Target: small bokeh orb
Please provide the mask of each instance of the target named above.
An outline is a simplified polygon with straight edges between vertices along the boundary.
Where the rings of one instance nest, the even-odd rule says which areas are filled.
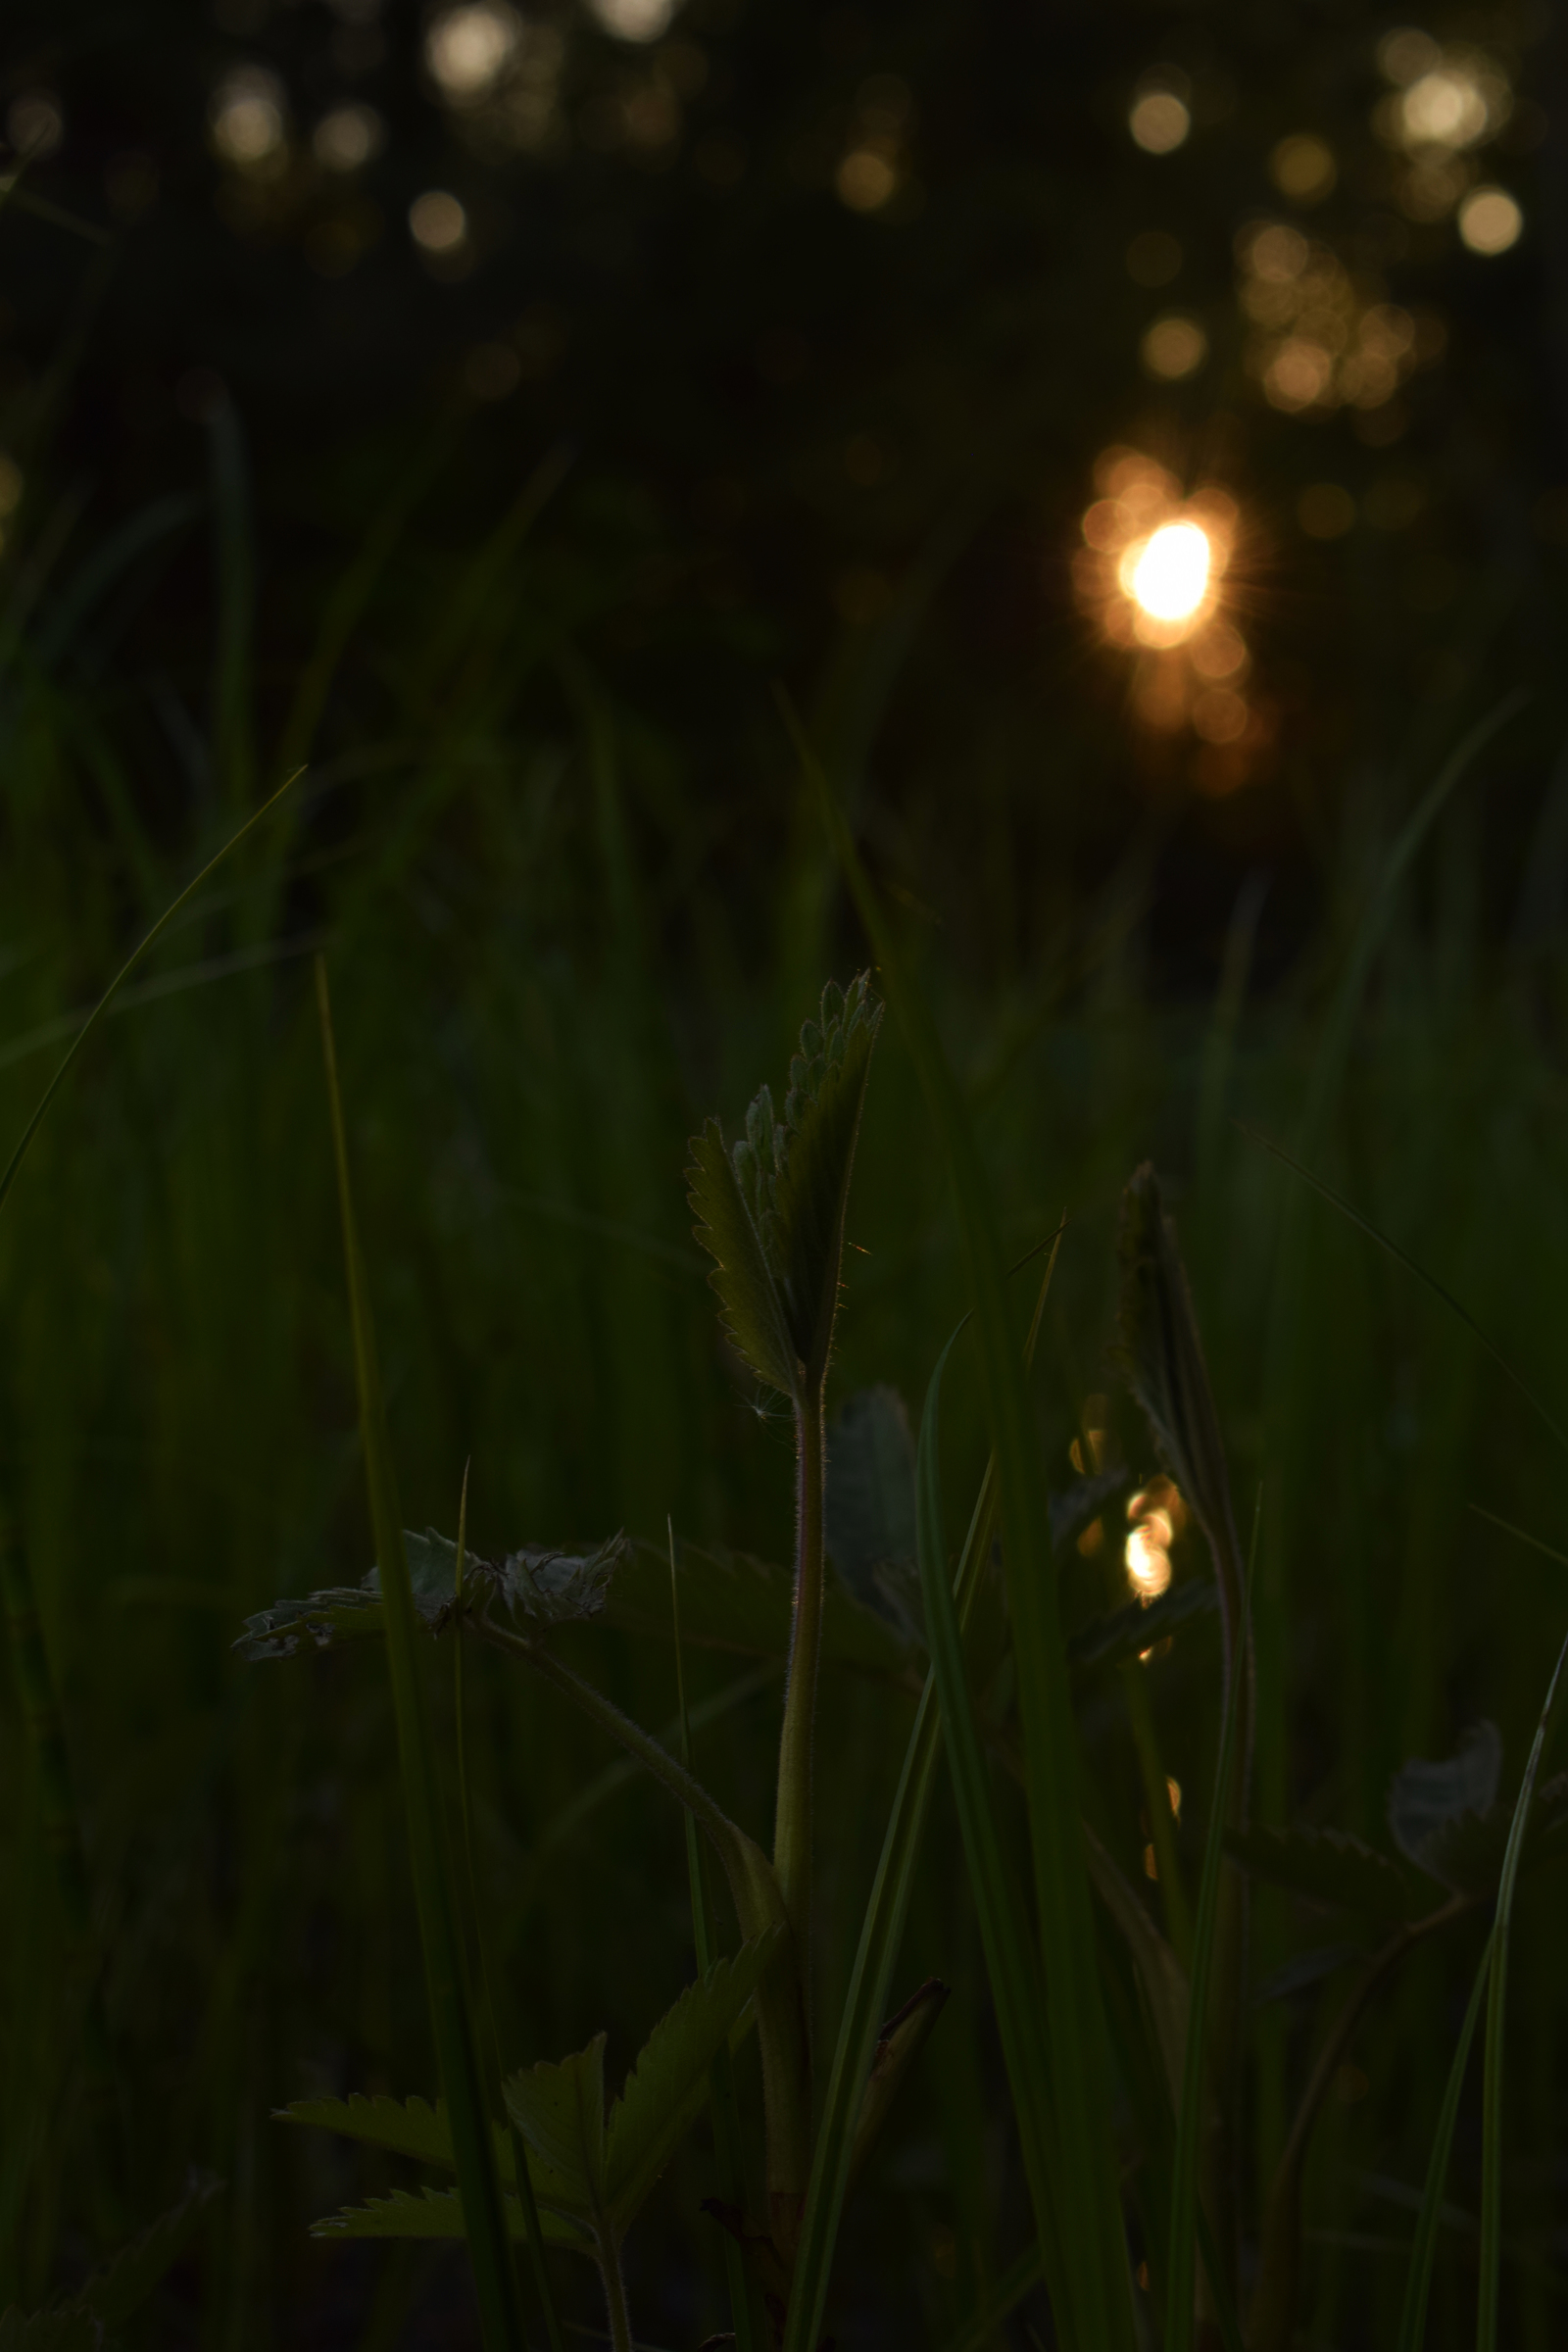
[[[1184,99],[1174,91],[1166,88],[1145,90],[1136,99],[1128,117],[1128,127],[1135,144],[1149,154],[1163,155],[1172,152],[1185,143],[1192,126],[1191,112]]]
[[[1338,168],[1332,150],[1321,137],[1303,133],[1287,136],[1276,144],[1269,157],[1269,172],[1276,188],[1291,201],[1305,204],[1320,203],[1332,193],[1338,179]]]
[[[335,172],[350,173],[370,161],[385,144],[385,123],[374,108],[361,103],[348,103],[332,109],[316,126],[312,142],[314,157],[322,168]]]
[[[1297,503],[1297,520],[1304,534],[1317,540],[1330,541],[1345,536],[1354,525],[1357,512],[1355,500],[1348,490],[1336,482],[1324,481],[1308,485],[1300,494]]]
[[[1481,185],[1467,193],[1458,210],[1458,233],[1466,248],[1479,255],[1494,256],[1509,250],[1519,240],[1523,227],[1523,212],[1514,197],[1505,189],[1493,185]]]
[[[1142,365],[1151,376],[1161,381],[1180,381],[1196,373],[1207,356],[1208,344],[1204,330],[1194,318],[1180,315],[1169,315],[1154,321],[1144,335],[1141,346]]]
[[[409,209],[409,227],[416,244],[425,253],[438,257],[453,255],[463,247],[468,234],[466,209],[455,195],[445,190],[429,190],[417,197]]]

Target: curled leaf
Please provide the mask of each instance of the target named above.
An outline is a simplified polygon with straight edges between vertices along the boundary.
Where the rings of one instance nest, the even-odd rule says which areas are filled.
[[[830,983],[823,993],[819,1021],[804,1025],[780,1120],[769,1088],[762,1086],[747,1111],[745,1137],[727,1151],[716,1119],[692,1142],[688,1180],[698,1241],[716,1261],[710,1279],[719,1297],[725,1329],[758,1378],[797,1402],[819,1391],[829,1357],[837,1306],[848,1194],[869,1063],[883,1012],[862,972],[845,993]]]

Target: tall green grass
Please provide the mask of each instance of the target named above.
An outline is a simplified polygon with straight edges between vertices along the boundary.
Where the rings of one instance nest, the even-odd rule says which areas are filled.
[[[374,565],[325,607],[288,757],[315,735],[285,872],[242,858],[166,933],[54,1104],[0,1218],[7,1341],[0,1471],[27,1565],[78,1826],[104,2035],[132,2162],[126,2226],[160,2212],[201,2162],[227,2181],[194,2249],[126,2340],[213,2345],[395,2340],[375,2318],[378,2249],[321,2248],[314,2214],[407,2178],[269,2122],[290,2096],[433,2090],[436,2082],[384,1660],[368,1652],[247,1670],[229,1652],[239,1619],[282,1592],[356,1580],[376,1553],[365,1499],[330,1141],[303,948],[329,940],[355,1188],[406,1518],[449,1527],[465,1461],[473,1458],[470,1542],[481,1552],[630,1530],[788,1558],[794,1547],[787,1438],[717,1340],[680,1176],[686,1139],[712,1108],[731,1128],[808,1006],[799,939],[765,945],[786,889],[822,910],[808,985],[863,960],[863,935],[782,749],[718,808],[674,732],[608,682],[588,592],[571,608],[585,654],[559,645],[572,527],[568,480],[557,538],[536,496],[440,577],[388,524]],[[1461,1301],[1558,1417],[1568,1150],[1558,1060],[1564,971],[1559,942],[1501,943],[1464,897],[1483,745],[1394,871],[1403,825],[1439,772],[1389,772],[1323,847],[1324,921],[1298,965],[1268,993],[1162,1002],[1145,986],[1136,928],[1061,929],[1009,979],[1005,998],[915,826],[899,885],[951,916],[897,949],[927,1004],[971,1136],[989,1280],[1070,1211],[1028,1399],[1004,1397],[1015,1446],[1034,1453],[1003,1510],[1032,1525],[1093,1394],[1114,1396],[1115,1224],[1120,1188],[1152,1155],[1174,1199],[1237,1492],[1269,1499],[1253,1607],[1259,1643],[1255,1814],[1380,1841],[1390,1777],[1406,1757],[1443,1755],[1489,1715],[1503,1731],[1505,1797],[1522,1772],[1560,1634],[1562,1571],[1468,1510],[1471,1502],[1560,1544],[1558,1471],[1542,1437],[1477,1341],[1230,1123],[1233,1113],[1290,1147]],[[226,618],[212,648],[212,775],[188,800],[169,736],[85,667],[90,600],[74,632],[7,654],[7,858],[0,866],[0,1117],[20,1136],[61,1036],[218,840],[233,780],[279,773],[286,732],[258,721],[242,660],[239,509],[225,540]],[[594,1728],[508,1664],[474,1650],[465,1669],[475,1888],[508,2064],[557,2057],[606,2025],[616,2074],[695,1970],[682,1827],[633,1777],[579,1800],[613,1760]],[[1001,2284],[1022,2300],[989,2338],[1048,2330],[1004,2036],[970,1896],[962,1806],[937,1774],[897,1983],[937,1975],[954,1988],[837,2238],[826,2323],[843,2342],[970,2341]],[[0,2302],[33,2308],[76,2281],[116,2234],[96,2189],[102,2104],[82,2028],[80,1921],[53,1869],[55,1796],[8,1674],[0,1749]],[[1428,1941],[1380,1992],[1331,2087],[1304,2167],[1301,2335],[1349,2348],[1395,2342],[1454,2038],[1485,1937],[1481,1915]],[[974,1263],[896,1019],[879,1047],[862,1124],[829,1415],[855,1390],[926,1391],[941,1341],[973,1302]],[[1556,1997],[1565,1880],[1521,1879],[1507,1983],[1498,2341],[1545,2352],[1563,2306],[1551,2191],[1565,2058]],[[818,2079],[825,2083],[916,1712],[919,1690],[823,1669],[815,1771]],[[1036,1810],[1071,1761],[1082,1812],[1134,1888],[1145,1888],[1147,1779],[1115,1679],[1082,1685],[1018,1753],[987,1749],[997,1840],[1018,1886],[1052,1886]],[[627,2290],[649,2342],[694,2343],[729,2323],[724,2234],[701,2203],[721,2172],[702,2127],[627,2244]],[[1248,2011],[1244,2248],[1343,1996],[1330,1971]],[[1184,1790],[1177,1844],[1195,1888],[1222,1705],[1213,1621],[1199,1618],[1141,1669],[1161,1762]],[[1482,2083],[1458,2094],[1428,2346],[1476,2336],[1474,2238],[1483,2214]],[[698,1760],[764,1843],[771,1830],[777,1680],[705,1721]],[[1132,2204],[1164,2164],[1111,2017],[1083,2080],[1048,2082],[1054,2113],[1108,2082],[1092,2129],[1130,2160]],[[574,1635],[568,1658],[632,1717],[662,1725],[678,1713],[671,1645],[602,1631]],[[1001,1406],[956,1356],[945,1381],[945,1486],[977,1490]],[[1344,1926],[1289,1896],[1254,1905],[1252,1989]],[[468,2290],[441,2250],[387,2277],[433,2327]],[[746,1671],[690,1638],[682,1650],[693,1718]],[[1069,1630],[1111,1598],[1103,1551],[1059,1572]],[[1072,1925],[1069,1981],[1101,1973],[1103,1917]],[[567,2319],[600,2325],[591,2279],[553,2276]],[[974,1621],[992,1672],[1005,1642],[995,1591]],[[1141,1473],[1148,1437],[1125,1402],[1108,1423]],[[1011,1380],[1020,1332],[988,1341],[988,1379]],[[373,616],[379,659],[353,669],[358,612]],[[750,2046],[736,2052],[736,2103],[758,2110]],[[176,690],[199,737],[207,683],[182,675]],[[433,1738],[452,1756],[445,1683],[432,1684]],[[1135,2222],[1131,2261],[1165,2259]]]

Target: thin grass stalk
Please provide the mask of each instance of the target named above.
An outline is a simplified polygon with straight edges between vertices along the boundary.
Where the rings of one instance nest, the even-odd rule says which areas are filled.
[[[208,879],[282,799],[304,770],[288,777],[233,834],[177,896],[126,958],[75,1035],[33,1112],[0,1177],[0,1206],[5,1202],[27,1152],[59,1089],[93,1030],[127,979],[175,917]]]
[[[994,1443],[1022,1731],[1054,2118],[1059,2146],[1073,2154],[1057,2217],[1068,2258],[1069,2299],[1061,2317],[1085,2346],[1129,2346],[1134,2338],[1130,2276],[1110,2123],[1109,2060],[1095,1951],[1089,1877],[1077,1797],[1077,1746],[1037,1435],[1008,1313],[1002,1254],[974,1134],[922,994],[902,957],[845,821],[792,710],[783,708],[804,769],[813,779],[828,833],[877,956],[888,995],[898,1008],[952,1181],[976,1322],[985,1400]]]
[[[1421,2352],[1442,2213],[1443,2196],[1467,2064],[1492,1965],[1495,1931],[1488,1936],[1449,2070],[1433,2143],[1417,2222],[1396,2352]]]
[[[454,1726],[469,1937],[476,1963],[476,1989],[485,2053],[488,2059],[491,2091],[506,2121],[533,2278],[552,2352],[565,2352],[547,2265],[544,2240],[524,2135],[507,2104],[485,1939],[480,1919],[473,1855],[466,1757],[464,1674],[465,1643],[454,1642]],[[454,1601],[461,1608],[464,1583],[469,1464],[466,1462],[461,1493],[454,1579]]]
[[[0,1585],[23,1723],[38,1778],[40,1823],[64,1921],[70,1970],[84,1989],[80,2054],[95,2164],[98,2218],[106,2241],[124,2234],[124,2159],[114,2064],[102,1993],[103,1958],[94,1930],[85,1853],[61,1715],[25,1552],[14,1529],[0,1524]]]
[[[820,2333],[840,2223],[850,2184],[857,2122],[888,2000],[892,1972],[904,1934],[940,1754],[942,1728],[934,1670],[928,1674],[909,1738],[854,1964],[813,2152],[786,2338],[787,2352],[809,2352]],[[996,1524],[995,1456],[987,1462],[953,1588],[960,1640],[967,1629]],[[1031,1361],[1064,1229],[1059,1226],[1054,1238],[1024,1354]]]
[[[728,2039],[721,2041],[709,2070],[710,2097],[719,2196],[732,2214],[745,2216],[747,2208],[742,2136]],[[699,1979],[705,1978],[716,1957],[703,1853],[694,1816],[683,1807],[683,1817],[696,1962]],[[731,2230],[723,2231],[727,2280],[736,2352],[760,2352],[761,2333],[744,2255]],[[692,1769],[691,1736],[685,1685],[678,1583],[672,1523],[667,1521],[681,1763],[689,1773]]]
[[[1199,2245],[1199,2180],[1209,2099],[1207,2054],[1210,1981],[1215,1950],[1221,1877],[1225,1864],[1223,1840],[1247,1647],[1244,1617],[1234,1648],[1195,1932],[1182,2089],[1171,2188],[1171,2239],[1168,2263],[1164,2352],[1192,2352]],[[1222,2287],[1223,2274],[1209,2273],[1211,2286]]]
[[[455,1868],[440,1792],[438,1761],[417,1644],[418,1635],[392,1464],[377,1354],[355,1214],[324,960],[316,963],[318,1001],[338,1185],[369,1509],[382,1592],[385,1633],[414,1882],[437,2061],[450,2120],[454,2156],[486,2352],[523,2352],[525,2336],[492,2132],[487,2115],[476,2029],[463,1947]]]
[[[1305,2161],[1315,2125],[1355,2030],[1373,1996],[1420,1939],[1454,1921],[1470,1905],[1467,1897],[1456,1896],[1423,1921],[1399,1927],[1363,1970],[1320,2048],[1299,2102],[1270,2188],[1263,2228],[1257,2288],[1250,2315],[1254,2352],[1289,2352],[1294,2336],[1301,2233],[1300,2208]]]
[[[1502,2230],[1503,2102],[1505,2006],[1513,1906],[1523,1844],[1537,1779],[1553,1719],[1568,1644],[1564,1639],[1540,1716],[1514,1812],[1498,1888],[1492,1948],[1485,2049],[1480,2265],[1478,2303],[1477,2352],[1497,2352]]]
[[[1105,2339],[1088,2331],[1079,2316],[1086,2297],[1070,2257],[1065,2231],[1069,2214],[1067,2146],[1053,2109],[1051,2057],[1041,2026],[1040,1972],[1027,1922],[1005,1858],[990,1794],[988,1768],[966,1683],[959,1628],[947,1579],[939,1461],[941,1384],[954,1342],[951,1338],[934,1369],[923,1412],[917,1457],[917,1552],[934,1684],[941,1707],[943,1734],[1019,2133],[1020,2144],[1054,2307],[1068,2341],[1098,2344]]]

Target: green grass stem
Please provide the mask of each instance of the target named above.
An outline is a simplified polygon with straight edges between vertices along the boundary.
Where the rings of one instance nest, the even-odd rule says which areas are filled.
[[[1482,2189],[1477,2352],[1497,2352],[1502,2229],[1504,2035],[1512,1914],[1524,1839],[1540,1767],[1552,1726],[1568,1644],[1564,1639],[1539,1718],[1513,1816],[1498,1887],[1493,1936],[1484,2058]]]
[[[392,1463],[371,1314],[355,1212],[324,960],[317,958],[317,990],[339,1197],[369,1511],[383,1596],[386,1642],[413,1875],[438,2067],[447,2105],[483,2340],[488,2352],[522,2352],[525,2340],[514,2264],[512,2258],[462,1937],[456,1875],[441,1794],[439,1770]]]
[[[710,2100],[719,2196],[733,2215],[748,2213],[743,2139],[728,2040],[721,2041],[710,2066]],[[683,1816],[695,1956],[699,1979],[705,1979],[716,1955],[703,1851],[694,1815],[683,1807]],[[766,2326],[757,2306],[744,2256],[731,2230],[723,2230],[726,2273],[736,2352],[760,2352]],[[686,1698],[679,1592],[672,1521],[667,1521],[680,1759],[687,1772],[692,1770],[691,1727]]]
[[[1491,1969],[1494,1944],[1494,1930],[1483,1952],[1446,2083],[1417,2220],[1396,2352],[1421,2352],[1438,2240],[1443,2215],[1443,2196],[1467,2064]]]
[[[804,768],[813,780],[830,839],[875,953],[886,991],[901,1019],[951,1182],[974,1311],[985,1403],[997,1459],[1005,1575],[1014,1644],[1044,1995],[1031,1994],[1033,2013],[1044,2007],[1046,2050],[1036,2053],[1032,2024],[1019,2018],[1019,2084],[1026,2106],[1048,2083],[1057,2147],[1073,2152],[1054,2212],[1042,2216],[1042,2232],[1058,2232],[1065,2258],[1057,2324],[1084,2346],[1117,2348],[1133,2341],[1130,2276],[1110,2124],[1109,2064],[1078,1795],[1077,1744],[1037,1432],[1008,1309],[1004,1260],[975,1136],[922,992],[904,958],[818,762],[787,705],[784,711]],[[996,1956],[1022,1973],[1027,1949],[1013,1950],[1009,1918]],[[1036,2200],[1045,2191],[1044,2143],[1036,2135],[1031,2172]]]

